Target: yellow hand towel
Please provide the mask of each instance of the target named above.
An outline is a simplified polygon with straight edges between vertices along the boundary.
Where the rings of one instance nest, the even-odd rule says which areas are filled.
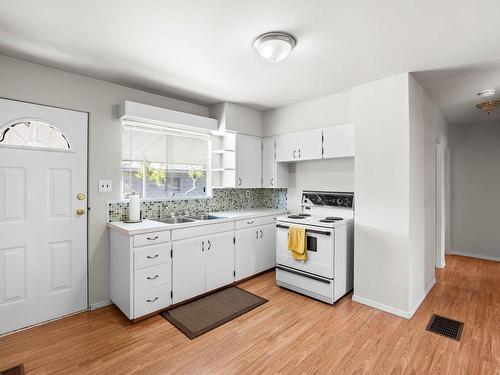
[[[307,260],[306,241],[306,232],[305,228],[290,227],[288,231],[288,249],[292,252],[292,257],[296,260],[303,260],[303,261]]]

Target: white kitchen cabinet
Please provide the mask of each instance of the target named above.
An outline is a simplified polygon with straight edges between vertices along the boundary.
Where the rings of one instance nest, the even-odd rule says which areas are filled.
[[[224,133],[212,136],[212,164],[211,168],[213,187],[219,187],[246,188],[260,188],[262,176],[262,138],[248,135],[223,132]]]
[[[173,303],[177,303],[202,294],[214,289],[230,284],[234,281],[234,246],[233,239],[234,233],[232,232],[216,233],[173,242],[173,256],[172,260],[173,266],[173,280],[172,284],[173,290]],[[207,227],[212,227],[207,225],[199,228],[192,228],[192,235],[197,236],[197,231]]]
[[[320,129],[313,130],[297,133],[297,151],[299,160],[310,160],[321,159],[322,155],[322,130]]]
[[[227,233],[215,234],[211,236],[206,240],[205,245],[206,269],[206,292],[210,291],[232,283],[234,280],[234,253],[233,232]]]
[[[173,242],[173,255],[172,259],[173,265],[172,276],[173,298],[173,304],[199,295],[205,293],[205,256],[203,246],[203,239],[199,237],[195,238],[178,241]]]
[[[275,242],[275,218],[270,216],[254,220],[248,220],[236,226],[236,228],[243,228],[235,231],[235,279],[238,281],[275,267],[275,255],[276,251]]]
[[[239,230],[235,232],[235,280],[241,280],[257,273],[256,269],[257,255],[256,247],[257,245],[258,230],[256,226],[251,228]]]
[[[131,224],[119,223],[109,223],[110,231],[110,292],[113,303],[130,319],[136,319],[169,307],[172,303],[178,303],[231,284],[235,281],[252,276],[275,266],[275,215],[285,213],[283,209],[272,214],[262,213],[242,219],[237,216],[232,220],[210,223],[201,222],[195,226],[179,226],[174,229],[157,229],[153,232],[149,220],[144,220],[145,230],[138,233],[137,228],[128,232]]]
[[[296,161],[297,152],[296,151],[296,133],[291,133],[287,134],[283,134],[276,137],[276,162],[283,162]]]
[[[284,188],[288,187],[288,183],[289,167],[287,163],[278,163],[276,160],[276,137],[268,137],[263,139],[262,144],[262,188]]]
[[[259,242],[257,247],[256,258],[256,273],[265,271],[276,266],[276,227],[274,223],[273,224],[269,224],[259,228]]]
[[[171,252],[170,231],[153,232],[132,236],[113,230],[110,234],[110,297],[114,304],[131,320],[165,308],[171,305]]]
[[[236,150],[235,154],[236,160],[236,188],[261,188],[262,149],[262,139],[258,137],[241,134],[236,134]]]
[[[343,125],[339,125],[323,129],[323,158],[331,158],[354,157],[354,124],[345,124]]]
[[[322,129],[315,129],[306,131],[281,135],[276,137],[276,162],[288,162],[321,159],[322,157]]]

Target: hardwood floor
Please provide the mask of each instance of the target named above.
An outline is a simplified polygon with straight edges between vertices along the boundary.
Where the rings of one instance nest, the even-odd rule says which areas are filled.
[[[131,323],[113,306],[81,314],[0,338],[0,369],[12,367],[20,362],[24,363],[27,374],[226,374],[275,373],[298,374],[359,374],[363,373],[374,374],[500,374],[500,263],[456,256],[447,256],[445,269],[437,272],[437,284],[410,321],[353,302],[348,295],[333,307],[275,286],[273,272],[242,283],[241,287],[270,300],[266,304],[214,330],[191,341],[159,315],[135,324]],[[457,342],[425,331],[426,324],[434,312],[465,322],[461,341]]]

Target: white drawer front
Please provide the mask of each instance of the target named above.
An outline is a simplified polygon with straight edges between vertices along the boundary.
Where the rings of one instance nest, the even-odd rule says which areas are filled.
[[[159,310],[169,306],[171,304],[170,291],[170,286],[161,286],[156,288],[147,290],[140,292],[136,292],[134,300],[134,319],[142,316]]]
[[[172,230],[172,241],[201,236],[228,231],[232,231],[234,228],[234,222],[230,222],[216,223],[213,224],[201,225],[194,227],[189,227],[180,229]]]
[[[166,231],[154,232],[142,234],[134,235],[134,247],[138,247],[143,246],[170,241],[170,231]]]
[[[169,262],[149,267],[143,268],[135,271],[135,291],[136,293],[144,290],[153,288],[164,285],[169,286],[171,283],[170,279],[171,271],[171,263]]]
[[[157,245],[147,246],[134,249],[133,253],[134,255],[134,269],[138,269],[146,267],[152,266],[170,261],[170,257],[171,243],[162,243]]]
[[[294,270],[287,270],[276,268],[276,280],[278,285],[282,286],[295,291],[329,303],[334,303],[334,281],[319,277],[316,279],[307,277],[311,275],[306,274],[305,276],[298,273],[294,273]]]
[[[235,229],[242,229],[255,226],[260,226],[268,224],[272,224],[275,223],[275,216],[265,216],[263,217],[259,217],[241,220],[236,221],[235,224]]]

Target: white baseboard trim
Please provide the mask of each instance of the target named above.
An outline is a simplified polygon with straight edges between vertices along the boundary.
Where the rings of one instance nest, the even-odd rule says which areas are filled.
[[[106,300],[91,304],[89,310],[93,311],[94,310],[111,305],[112,303],[113,302],[109,299]]]
[[[370,300],[353,294],[352,299],[355,303],[356,302],[372,307],[376,309],[381,310],[406,319],[410,319],[411,317],[410,313],[407,311],[402,310]]]
[[[426,288],[424,292],[417,301],[410,312],[410,319],[415,314],[419,307],[422,303],[428,294],[436,284],[436,279],[434,278],[429,284]]]
[[[500,257],[495,257],[479,254],[470,252],[456,251],[450,251],[448,254],[463,256],[481,259],[488,260],[496,261],[500,261]]]

